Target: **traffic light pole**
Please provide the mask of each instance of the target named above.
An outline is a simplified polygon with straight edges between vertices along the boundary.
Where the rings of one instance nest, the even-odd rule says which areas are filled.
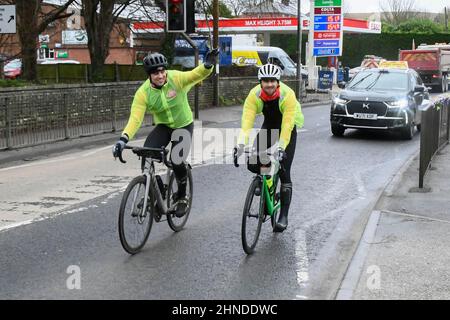
[[[218,48],[219,46],[219,1],[217,0],[213,0],[213,48],[210,49]],[[214,91],[213,98],[214,102],[213,102],[215,107],[219,107],[219,63],[218,61],[215,68],[214,85]]]
[[[297,30],[297,50],[298,48],[297,55],[298,53],[297,60],[297,84],[296,88],[297,94],[297,98],[300,102],[302,98],[302,82],[301,65],[302,43],[302,29],[301,8],[301,0],[298,0],[298,12],[297,17],[298,21]]]
[[[199,64],[199,50],[196,44],[195,43],[186,33],[182,32],[181,34],[191,46],[194,49],[195,53],[195,66],[196,68]],[[194,117],[197,121],[199,118],[199,84],[195,85],[194,100]]]

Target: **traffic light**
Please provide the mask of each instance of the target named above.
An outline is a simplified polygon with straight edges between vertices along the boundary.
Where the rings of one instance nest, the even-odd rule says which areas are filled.
[[[195,12],[196,14],[195,5],[195,0],[186,0],[186,33],[194,33],[196,32],[195,27],[196,29],[195,20]]]
[[[167,32],[186,32],[186,0],[166,0],[166,28]]]

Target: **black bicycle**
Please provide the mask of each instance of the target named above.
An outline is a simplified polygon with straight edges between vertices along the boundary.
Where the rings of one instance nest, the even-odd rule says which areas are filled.
[[[177,200],[177,185],[174,173],[172,169],[172,164],[167,159],[169,151],[164,148],[151,148],[126,146],[125,149],[129,149],[141,159],[141,166],[142,174],[134,178],[127,187],[123,195],[119,211],[119,219],[118,223],[120,240],[125,251],[131,254],[135,254],[141,250],[145,244],[149,236],[153,221],[158,222],[167,221],[171,229],[176,232],[180,231],[186,224],[190,211],[192,202],[193,188],[191,166],[187,163],[188,177],[186,195],[188,202],[186,214],[182,217],[178,218],[175,214],[175,207]],[[166,183],[164,183],[161,177],[156,174],[154,162],[160,163],[164,163],[167,168],[166,179]],[[119,158],[122,163],[126,163],[120,153]]]

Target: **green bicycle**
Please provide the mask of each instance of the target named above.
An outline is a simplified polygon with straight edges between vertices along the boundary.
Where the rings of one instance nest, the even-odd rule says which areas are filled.
[[[280,209],[280,193],[279,172],[282,168],[279,161],[275,159],[269,159],[271,153],[264,153],[260,158],[262,159],[261,163],[268,163],[265,165],[249,165],[249,170],[256,174],[252,181],[248,190],[244,206],[243,212],[241,234],[243,249],[248,254],[252,254],[258,241],[263,223],[270,220],[272,228],[274,230]],[[258,163],[256,160],[257,155],[249,155],[253,152],[248,150],[244,151],[247,158],[247,163]],[[237,154],[234,154],[234,163],[235,167],[239,167]]]

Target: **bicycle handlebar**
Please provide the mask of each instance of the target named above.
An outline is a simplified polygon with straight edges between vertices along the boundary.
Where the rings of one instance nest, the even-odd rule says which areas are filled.
[[[159,152],[161,157],[160,163],[161,162],[163,162],[169,168],[173,165],[168,161],[167,157],[167,153],[168,155],[169,151],[163,147],[161,148],[153,148],[141,147],[125,146],[126,147],[123,149],[128,149],[133,151],[133,153],[137,154],[140,152],[150,151],[151,152]],[[123,163],[126,163],[122,156],[122,151],[118,156],[119,160]]]

